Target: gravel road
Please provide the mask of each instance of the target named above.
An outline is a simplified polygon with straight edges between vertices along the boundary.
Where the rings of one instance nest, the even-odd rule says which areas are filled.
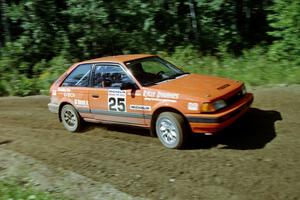
[[[300,85],[293,85],[289,86],[282,86],[256,87],[251,90],[255,96],[254,104],[247,114],[236,123],[216,136],[194,136],[185,150],[172,150],[164,148],[156,138],[148,137],[148,130],[112,125],[89,124],[81,134],[72,134],[66,131],[61,123],[59,123],[56,115],[49,112],[46,107],[50,97],[45,96],[19,97],[6,97],[0,98],[0,151],[7,151],[14,152],[36,160],[51,169],[63,169],[97,182],[107,183],[123,193],[135,197],[154,199],[203,199],[207,200],[230,199],[246,200],[259,199],[271,199],[293,200],[300,199],[300,142],[299,138],[300,130]],[[87,185],[81,187],[91,187]]]

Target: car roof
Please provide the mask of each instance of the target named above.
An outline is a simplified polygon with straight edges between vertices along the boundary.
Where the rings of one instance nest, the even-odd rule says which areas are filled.
[[[152,57],[156,55],[146,54],[130,54],[128,55],[122,55],[110,56],[98,58],[93,59],[80,62],[78,64],[90,63],[101,62],[113,62],[122,63],[130,61],[144,58],[148,57]]]

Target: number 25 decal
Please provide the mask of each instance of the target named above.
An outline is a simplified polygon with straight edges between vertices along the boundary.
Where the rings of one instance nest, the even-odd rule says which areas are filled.
[[[124,111],[122,112],[126,111],[125,98],[115,97],[110,97],[108,101],[110,102],[108,102],[109,106],[109,110],[114,111]]]

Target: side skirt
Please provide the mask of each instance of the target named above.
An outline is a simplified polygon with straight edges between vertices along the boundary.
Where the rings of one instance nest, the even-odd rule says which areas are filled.
[[[133,123],[118,122],[112,121],[102,120],[98,120],[90,118],[83,118],[83,120],[89,122],[94,123],[109,124],[124,125],[138,127],[147,128],[147,129],[151,127],[149,127],[144,125]]]

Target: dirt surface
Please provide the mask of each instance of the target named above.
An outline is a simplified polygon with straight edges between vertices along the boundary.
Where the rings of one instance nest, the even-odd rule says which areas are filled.
[[[272,199],[293,200],[300,199],[300,142],[299,138],[300,130],[300,85],[291,86],[261,87],[251,89],[255,96],[253,107],[242,119],[216,136],[194,136],[185,150],[170,150],[163,147],[156,138],[150,138],[146,130],[119,126],[97,125],[89,124],[81,134],[72,134],[66,131],[55,115],[50,113],[47,109],[48,97],[44,96],[24,97],[10,97],[0,98],[0,151],[11,151],[34,159],[51,169],[63,169],[80,175],[96,182],[107,183],[122,192],[134,197],[141,197],[153,199],[209,199],[213,200],[224,199]]]
[[[0,150],[0,168],[1,170],[0,181],[11,182],[21,186],[29,187],[46,192],[51,193],[54,199],[58,200],[63,198],[81,200],[121,200],[119,199],[128,200],[144,200],[141,198],[135,198],[114,188],[112,185],[96,181],[68,170],[65,170],[60,167],[49,167],[42,162],[14,151],[3,149]],[[3,198],[0,192],[0,200],[12,200],[12,198],[8,199]]]

